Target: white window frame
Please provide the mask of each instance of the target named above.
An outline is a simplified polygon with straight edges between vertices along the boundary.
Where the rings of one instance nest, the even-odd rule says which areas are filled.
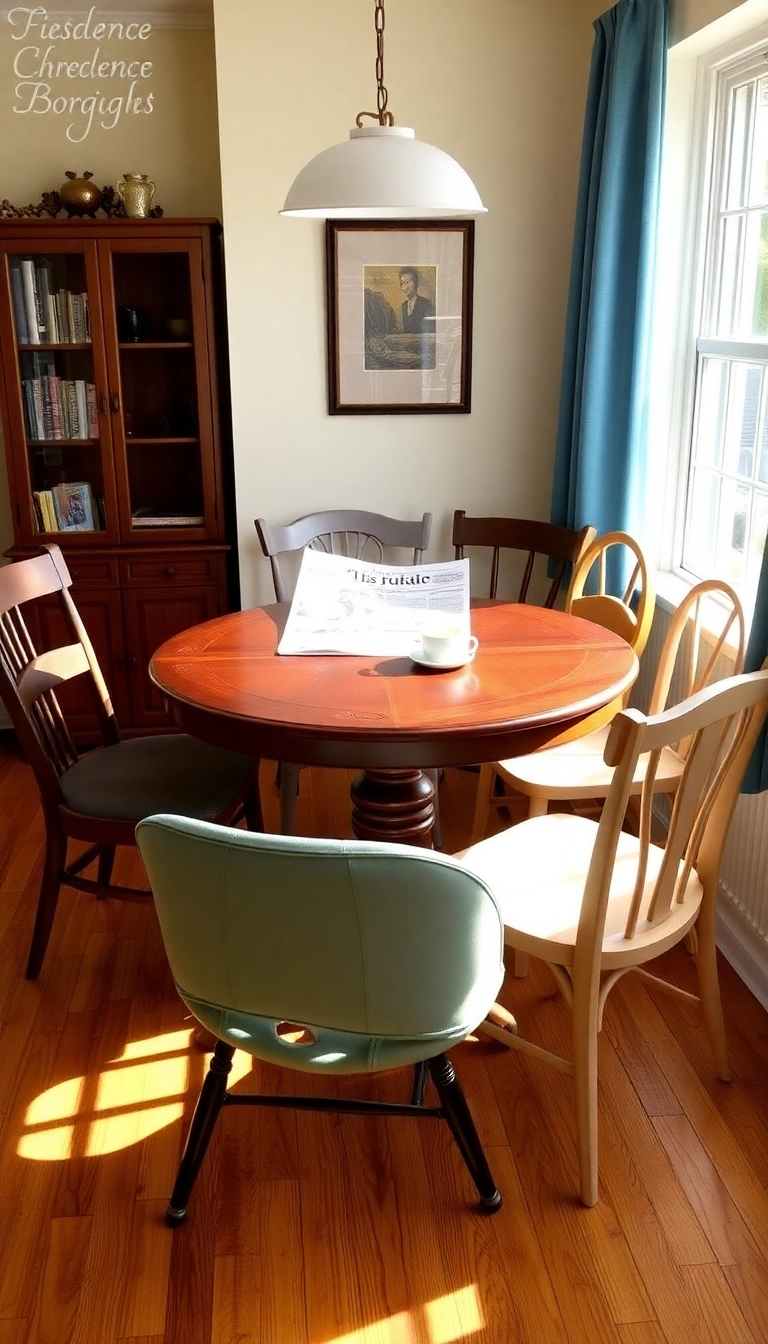
[[[768,26],[767,22],[725,43],[707,47],[706,31],[670,50],[655,286],[649,417],[650,452],[646,514],[649,524],[649,547],[655,547],[659,572],[659,592],[663,605],[674,606],[698,578],[682,567],[683,531],[690,470],[697,354],[714,349],[711,339],[698,338],[711,296],[705,289],[704,265],[707,245],[718,223],[714,204],[717,188],[712,172],[717,110],[727,104],[729,89],[745,72],[760,63],[768,77]],[[768,358],[768,342],[718,342],[716,346]]]

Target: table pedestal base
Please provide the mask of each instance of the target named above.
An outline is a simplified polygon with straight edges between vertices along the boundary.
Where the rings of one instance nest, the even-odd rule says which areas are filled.
[[[384,770],[369,769],[357,778],[351,786],[352,810],[352,826],[355,836],[360,839],[401,843],[430,847],[432,843],[435,791],[430,779],[418,769]]]

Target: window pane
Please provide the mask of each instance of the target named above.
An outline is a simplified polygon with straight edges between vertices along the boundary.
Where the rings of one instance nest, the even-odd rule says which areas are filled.
[[[733,361],[731,371],[723,462],[724,471],[752,480],[757,429],[761,398],[762,378],[762,366]]]
[[[738,320],[739,285],[741,242],[744,223],[744,217],[740,215],[724,219],[722,223],[721,252],[721,261],[718,279],[715,312],[715,334],[724,337],[736,335]]]
[[[683,566],[698,577],[707,577],[716,571],[713,567],[713,539],[717,534],[719,507],[720,477],[712,472],[697,469],[694,474],[688,502],[687,519],[684,541]]]
[[[754,84],[750,83],[739,86],[733,92],[731,98],[729,133],[727,145],[727,165],[725,177],[725,192],[724,209],[733,209],[745,203],[746,195],[746,177],[749,158],[749,136]]]
[[[741,585],[746,571],[747,542],[749,525],[749,515],[751,490],[724,479],[721,484],[719,522],[714,556],[710,556],[710,567],[714,563],[714,572],[737,586]]]
[[[697,411],[694,444],[694,460],[705,465],[721,466],[729,365],[727,361],[704,356],[701,360],[697,401]],[[768,429],[766,435],[766,457],[768,466]]]
[[[756,84],[756,102],[751,165],[749,198],[750,204],[761,204],[768,201],[768,79],[764,78]]]

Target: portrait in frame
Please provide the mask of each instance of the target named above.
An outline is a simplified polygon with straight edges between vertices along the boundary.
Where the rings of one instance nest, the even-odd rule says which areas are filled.
[[[458,413],[470,411],[474,221],[328,221],[326,227],[328,299],[329,410],[331,414]]]

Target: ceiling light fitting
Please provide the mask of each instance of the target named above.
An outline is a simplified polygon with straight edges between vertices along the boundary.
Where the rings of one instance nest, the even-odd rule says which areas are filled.
[[[416,138],[413,128],[395,126],[392,113],[387,109],[388,93],[384,83],[384,0],[375,0],[377,112],[360,112],[346,142],[332,146],[313,158],[299,173],[288,192],[281,214],[289,216],[352,219],[440,218],[477,215],[488,212],[466,171],[447,153]],[[363,126],[363,118],[371,118],[379,124]]]

